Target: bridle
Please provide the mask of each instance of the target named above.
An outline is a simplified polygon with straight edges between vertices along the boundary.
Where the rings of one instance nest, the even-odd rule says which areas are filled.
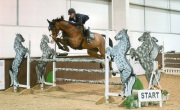
[[[67,23],[64,27],[63,29],[61,26],[61,30],[65,30],[70,27],[70,23],[65,21],[63,21]],[[71,30],[66,33],[70,34],[77,30],[77,28],[75,28]],[[56,31],[58,30],[54,27],[56,26],[52,27],[55,28],[55,32]],[[59,33],[55,36],[57,37],[60,33]],[[52,34],[49,35],[52,36]],[[61,21],[60,20],[60,22],[61,22]],[[52,30],[51,29],[51,31],[52,31]]]

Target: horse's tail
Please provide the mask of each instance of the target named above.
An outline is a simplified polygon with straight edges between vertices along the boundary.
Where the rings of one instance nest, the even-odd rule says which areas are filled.
[[[109,40],[109,46],[112,47],[113,47],[113,43],[110,37]],[[101,35],[106,38],[106,35],[102,34]]]
[[[13,86],[14,82],[14,78],[13,75],[14,77],[12,67],[12,65],[9,70],[9,73],[11,80],[10,86]]]

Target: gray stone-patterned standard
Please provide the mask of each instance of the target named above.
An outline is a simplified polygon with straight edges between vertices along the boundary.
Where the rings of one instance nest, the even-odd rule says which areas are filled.
[[[136,51],[133,47],[130,51],[130,55],[136,59],[138,59],[142,67],[145,71],[145,75],[148,82],[150,83],[151,73],[152,75],[154,65],[153,63],[155,60],[158,54],[163,47],[158,45],[159,44],[155,43],[159,41],[154,37],[151,37],[149,32],[144,32],[142,36],[137,39],[141,42],[143,42],[137,49]],[[160,79],[160,74],[158,70],[155,70],[158,82]],[[152,82],[153,85],[158,85],[158,83],[155,78],[156,77],[153,77]]]
[[[41,38],[40,48],[42,52],[42,56],[41,59],[52,59],[55,54],[55,53],[54,49],[50,48],[48,44],[49,43],[49,39],[47,35],[43,35],[42,40]],[[44,81],[44,74],[46,71],[46,66],[48,62],[40,61],[39,61],[37,66],[35,67],[37,76],[37,83],[44,83],[45,79]]]
[[[14,49],[16,53],[15,57],[9,70],[9,73],[11,78],[11,82],[10,86],[17,86],[19,85],[18,78],[17,78],[19,73],[17,72],[19,72],[19,68],[21,64],[24,57],[26,57],[27,54],[26,54],[28,51],[28,49],[23,46],[22,43],[23,42],[25,41],[21,34],[16,34],[16,37],[14,43]]]
[[[128,96],[132,94],[132,89],[135,82],[136,78],[133,72],[133,69],[130,64],[126,57],[126,54],[130,48],[130,44],[129,37],[127,34],[127,30],[124,29],[122,30],[115,36],[115,40],[120,40],[117,45],[116,45],[112,48],[110,47],[106,48],[106,52],[107,54],[109,59],[114,61],[119,71],[120,71],[121,81],[123,85],[123,89],[121,93],[119,95],[123,97],[124,97]]]

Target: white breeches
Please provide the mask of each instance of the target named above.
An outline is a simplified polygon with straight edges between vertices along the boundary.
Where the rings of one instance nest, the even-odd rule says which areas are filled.
[[[90,27],[90,19],[89,19],[85,22],[84,27],[85,29],[89,29],[87,28]]]

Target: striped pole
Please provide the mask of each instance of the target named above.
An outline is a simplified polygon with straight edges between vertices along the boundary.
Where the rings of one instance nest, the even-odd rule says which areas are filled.
[[[56,78],[55,80],[56,76],[56,62],[53,62],[53,86],[56,86]],[[54,43],[54,49],[56,53],[56,43]],[[56,55],[55,56],[54,54],[53,59],[56,59]]]
[[[105,95],[106,103],[109,103],[109,94],[108,96],[109,92],[109,61],[107,57],[107,54],[105,54]],[[108,46],[109,48],[109,37],[107,29],[106,31],[106,37],[105,41],[106,39],[105,44],[105,50]]]
[[[28,48],[29,50],[27,58],[27,89],[30,89],[30,60],[31,50],[30,46],[31,48],[31,41],[29,39],[29,46],[28,44],[29,47]]]

